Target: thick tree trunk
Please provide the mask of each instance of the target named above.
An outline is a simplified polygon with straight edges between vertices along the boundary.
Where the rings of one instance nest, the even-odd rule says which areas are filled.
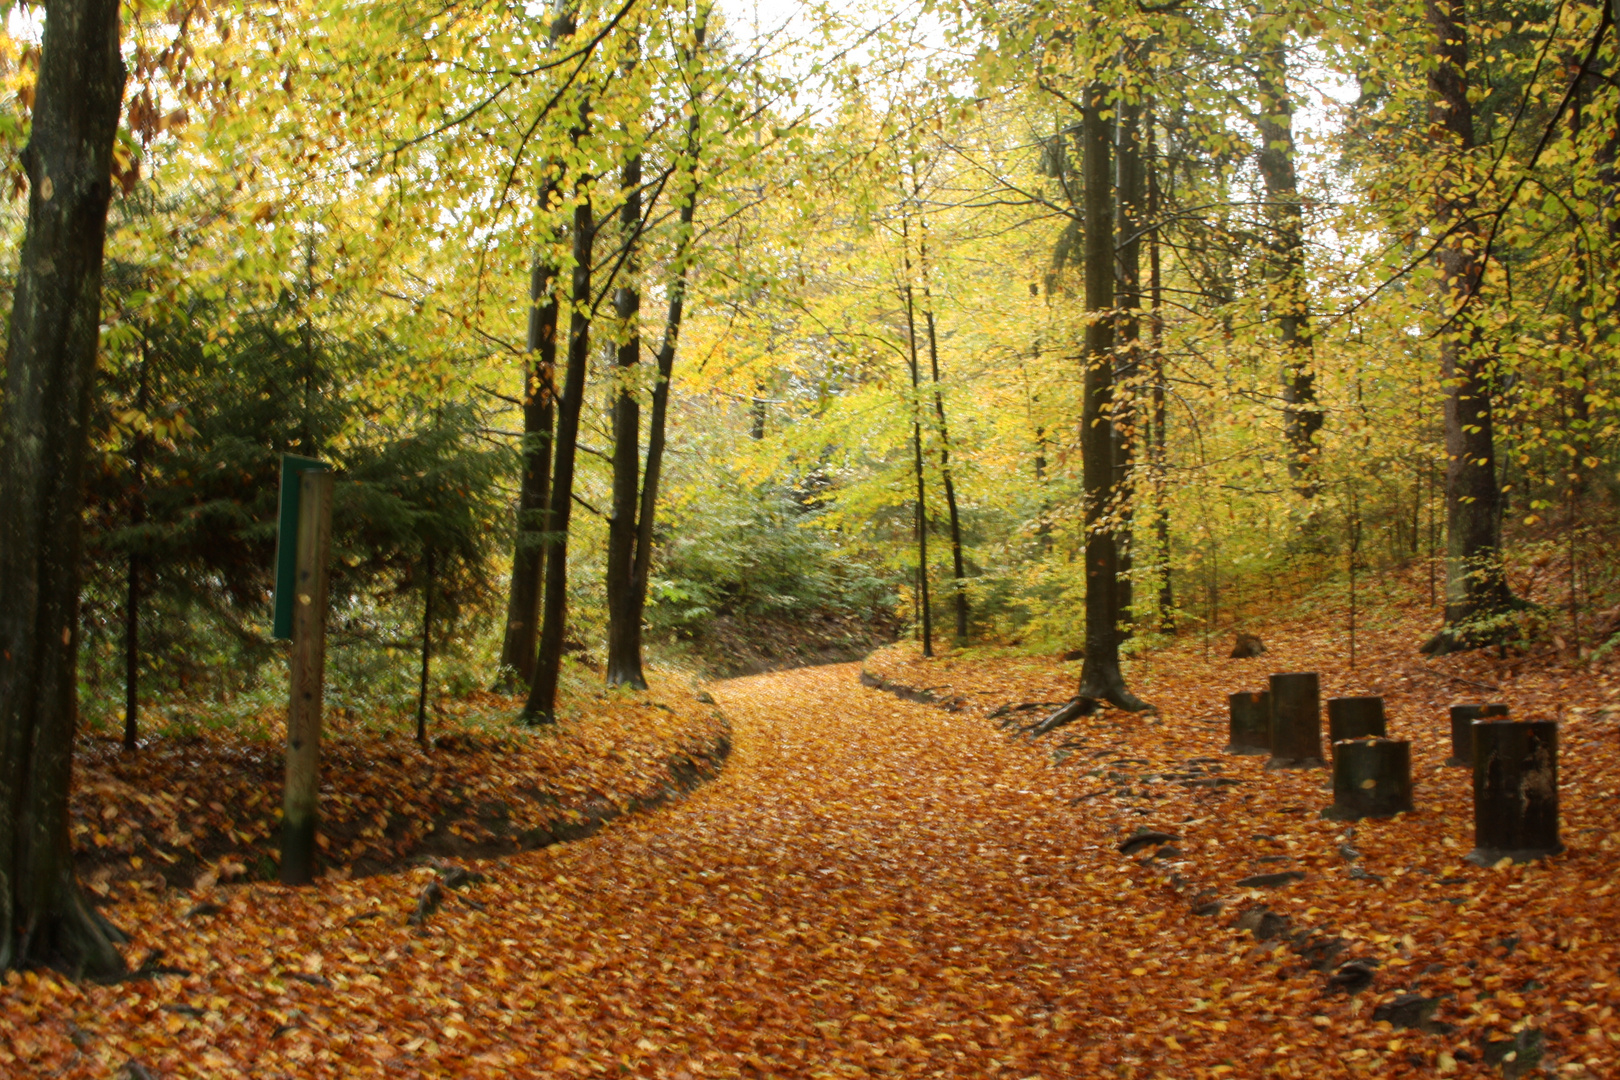
[[[75,875],[67,813],[77,712],[75,678],[82,543],[80,513],[100,318],[105,221],[111,194],[111,158],[125,75],[119,49],[119,5],[113,0],[55,0],[47,6],[32,128],[22,159],[30,184],[27,220],[16,277],[0,423],[0,657],[0,968],[46,964],[76,973],[103,975],[124,970],[116,944],[122,938],[87,902]]]
[[[663,338],[656,359],[657,381],[652,393],[646,456],[638,514],[630,595],[630,617],[639,637],[650,577],[650,566],[663,457],[670,384],[683,318],[694,231],[693,225],[698,194],[698,175],[702,114],[701,90],[695,86],[690,101],[686,145],[687,189],[680,205],[674,264],[675,276],[670,288]],[[706,4],[700,7],[696,18],[691,59],[695,62],[704,49],[709,8]]]
[[[613,478],[606,568],[607,632],[606,685],[645,689],[647,685],[642,668],[640,610],[633,598],[641,456],[636,374],[641,362],[639,265],[635,250],[641,222],[642,203],[640,192],[642,161],[638,153],[625,162],[621,178],[622,204],[619,217],[623,242],[628,248],[614,302],[621,340],[616,353],[618,372],[613,409]]]
[[[1441,653],[1500,640],[1511,628],[1492,620],[1517,606],[1506,581],[1500,545],[1501,496],[1496,474],[1490,376],[1491,350],[1483,338],[1473,309],[1486,268],[1484,224],[1472,215],[1475,199],[1466,176],[1442,191],[1437,208],[1438,226],[1451,231],[1451,237],[1436,253],[1443,316],[1449,321],[1440,338],[1441,378],[1445,396],[1443,416],[1447,455],[1446,488],[1447,533],[1445,628],[1423,647],[1426,652]],[[1469,95],[1466,15],[1463,0],[1426,0],[1426,12],[1435,35],[1438,61],[1428,75],[1431,94],[1431,130],[1439,151],[1464,165],[1476,147]]]
[[[557,271],[552,262],[552,237],[544,237],[538,246],[530,276],[523,406],[522,473],[511,575],[497,691],[511,693],[530,685],[538,641],[551,470],[551,447],[556,395],[555,382],[556,338],[560,308],[552,285]],[[537,200],[542,214],[548,214],[561,193],[562,161],[549,161]],[[571,9],[565,1],[556,7],[548,36],[551,46],[572,35],[575,27]]]
[[[1257,160],[1267,195],[1267,217],[1271,226],[1270,309],[1278,330],[1283,356],[1281,379],[1285,449],[1288,472],[1297,492],[1307,500],[1316,494],[1316,436],[1323,424],[1323,413],[1316,396],[1308,296],[1305,277],[1305,243],[1303,205],[1298,190],[1292,122],[1295,106],[1287,84],[1286,26],[1280,19],[1266,18],[1257,29],[1256,77],[1260,108],[1256,123],[1261,145]]]
[[[572,228],[573,262],[569,343],[564,385],[558,410],[552,485],[546,537],[547,556],[540,643],[529,696],[522,715],[525,723],[548,724],[556,722],[556,703],[567,615],[567,548],[580,413],[582,408],[589,355],[592,259],[595,224],[588,176],[580,176],[575,185],[576,204]],[[580,103],[576,142],[588,132],[590,111],[588,101]]]
[[[1082,117],[1083,229],[1085,294],[1088,317],[1084,340],[1084,395],[1080,441],[1083,463],[1086,582],[1085,617],[1086,641],[1079,693],[1083,703],[1105,700],[1123,709],[1138,711],[1148,707],[1126,689],[1119,661],[1117,582],[1119,565],[1112,516],[1116,470],[1110,418],[1112,403],[1114,274],[1113,183],[1109,121],[1104,117],[1109,87],[1099,82],[1088,86]]]

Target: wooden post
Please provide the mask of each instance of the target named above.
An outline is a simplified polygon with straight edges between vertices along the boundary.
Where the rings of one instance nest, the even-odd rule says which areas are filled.
[[[1271,758],[1266,765],[1267,769],[1292,768],[1319,768],[1324,766],[1321,743],[1321,716],[1319,679],[1316,672],[1273,674],[1268,678],[1272,708]]]
[[[1333,750],[1334,805],[1323,812],[1322,817],[1341,820],[1357,820],[1364,817],[1390,817],[1413,809],[1409,742],[1374,736],[1336,741]]]
[[[1384,737],[1387,733],[1383,698],[1378,696],[1355,696],[1327,699],[1330,744],[1371,736]]]
[[[1487,867],[1506,857],[1517,863],[1564,852],[1559,836],[1557,757],[1557,723],[1553,721],[1518,722],[1506,719],[1480,719],[1473,723],[1475,826],[1476,846],[1466,860]]]
[[[1230,721],[1229,726],[1230,740],[1225,752],[1242,755],[1269,754],[1271,749],[1271,699],[1268,691],[1248,691],[1229,694]]]
[[[327,605],[333,474],[325,470],[308,470],[299,475],[300,497],[296,544],[290,698],[285,763],[281,882],[292,885],[306,884],[314,878],[318,815],[319,759],[324,671],[324,636]]]
[[[1475,720],[1490,717],[1505,717],[1509,715],[1509,707],[1505,704],[1458,704],[1450,706],[1449,711],[1453,752],[1445,764],[1449,766],[1473,767],[1473,735],[1472,726]]]

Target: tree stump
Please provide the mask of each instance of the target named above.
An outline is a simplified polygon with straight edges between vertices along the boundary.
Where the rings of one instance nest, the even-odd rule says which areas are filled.
[[[1490,717],[1507,717],[1510,711],[1507,704],[1457,704],[1449,707],[1453,753],[1444,763],[1448,766],[1473,767],[1473,738],[1472,725],[1475,720]]]
[[[1247,691],[1229,694],[1229,744],[1225,749],[1226,753],[1242,755],[1269,754],[1271,749],[1271,715],[1270,694],[1266,691]]]
[[[1383,698],[1379,696],[1352,696],[1327,699],[1327,709],[1330,746],[1335,747],[1341,741],[1373,737],[1385,737],[1387,733]]]
[[[1476,864],[1489,867],[1505,857],[1519,863],[1564,852],[1559,836],[1557,757],[1557,723],[1553,721],[1520,722],[1506,719],[1480,719],[1472,724],[1476,847],[1466,858]]]
[[[1334,805],[1323,811],[1323,817],[1340,820],[1356,820],[1366,817],[1388,817],[1413,810],[1410,744],[1408,740],[1394,740],[1377,736],[1336,741],[1333,748]]]
[[[1272,674],[1269,680],[1272,719],[1271,742],[1272,757],[1266,765],[1267,769],[1292,768],[1321,768],[1324,764],[1322,754],[1319,680],[1316,672]]]

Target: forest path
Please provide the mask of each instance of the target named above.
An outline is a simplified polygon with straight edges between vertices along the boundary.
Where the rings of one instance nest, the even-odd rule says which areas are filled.
[[[475,1046],[529,1047],[547,1068],[674,1077],[919,1075],[1049,1077],[1084,1075],[1084,1052],[1119,1029],[1131,991],[1127,955],[1153,946],[1154,924],[1122,917],[1110,881],[1119,859],[1083,836],[1082,815],[1058,801],[1036,759],[1004,744],[980,718],[959,717],[859,686],[856,665],[836,665],[767,674],[720,683],[713,692],[734,726],[735,753],[722,776],[676,807],[621,822],[595,838],[502,866],[499,934],[439,924],[464,917],[450,907],[433,923],[454,940],[464,983],[444,987]],[[418,987],[403,964],[394,970],[400,994]]]

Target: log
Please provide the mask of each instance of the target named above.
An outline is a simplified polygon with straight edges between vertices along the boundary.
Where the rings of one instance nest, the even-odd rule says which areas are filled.
[[[1453,753],[1444,763],[1448,766],[1473,768],[1473,740],[1472,725],[1475,720],[1490,717],[1507,717],[1510,713],[1508,705],[1499,703],[1487,704],[1457,704],[1449,707]]]
[[[1478,865],[1490,867],[1505,857],[1520,863],[1564,852],[1559,835],[1558,779],[1557,774],[1558,726],[1555,721],[1519,721],[1492,718],[1476,720],[1472,725],[1476,848],[1465,858]]]
[[[1229,694],[1229,744],[1225,749],[1226,753],[1241,755],[1269,754],[1271,749],[1271,699],[1268,691],[1245,691]]]
[[[1321,813],[1324,818],[1339,820],[1357,820],[1367,817],[1390,817],[1413,810],[1410,742],[1374,736],[1338,741],[1334,744],[1333,782],[1335,803]]]
[[[1321,720],[1319,679],[1316,672],[1272,674],[1269,679],[1272,720],[1271,743],[1272,756],[1266,765],[1267,769],[1294,768],[1319,768],[1324,766],[1321,744]]]
[[[1387,735],[1384,702],[1381,696],[1351,696],[1327,699],[1327,708],[1330,746],[1342,741],[1372,737],[1383,737]]]

